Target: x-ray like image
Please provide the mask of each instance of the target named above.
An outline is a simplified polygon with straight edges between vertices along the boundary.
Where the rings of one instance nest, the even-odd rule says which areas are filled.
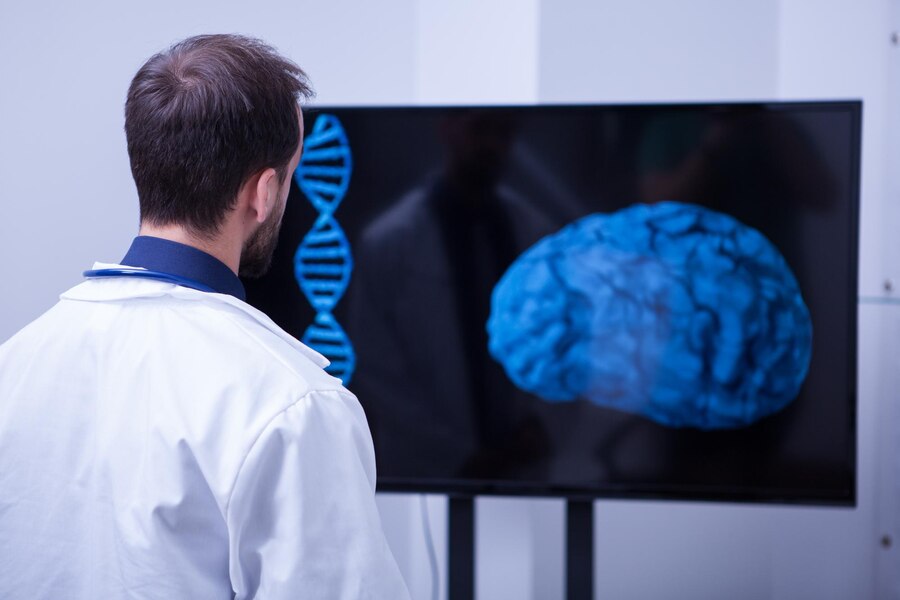
[[[553,402],[584,398],[599,405],[639,414],[666,426],[716,429],[746,426],[780,410],[795,399],[808,372],[812,345],[812,322],[795,278],[780,252],[761,233],[724,214],[688,203],[638,204],[610,214],[592,214],[541,240],[515,261],[495,288],[488,327],[490,352],[518,387]]]

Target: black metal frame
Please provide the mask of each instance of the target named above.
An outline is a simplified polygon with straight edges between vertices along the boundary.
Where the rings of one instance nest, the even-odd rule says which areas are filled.
[[[594,499],[569,499],[566,504],[566,600],[593,600],[594,586],[593,552],[594,548]],[[471,496],[457,496],[449,497],[448,516],[448,600],[471,600],[475,594],[475,498]]]

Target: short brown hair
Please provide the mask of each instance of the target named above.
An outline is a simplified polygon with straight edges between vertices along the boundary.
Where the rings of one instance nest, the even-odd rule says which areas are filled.
[[[313,94],[304,71],[262,41],[238,35],[204,35],[189,38],[150,58],[136,74],[129,87],[125,109],[125,129],[132,172],[139,195],[141,221],[159,225],[180,224],[199,237],[214,237],[228,211],[232,209],[241,185],[253,174],[265,168],[275,168],[283,182],[288,164],[299,143],[298,101]]]

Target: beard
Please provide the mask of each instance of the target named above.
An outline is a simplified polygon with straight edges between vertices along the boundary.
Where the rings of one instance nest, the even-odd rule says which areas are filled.
[[[252,279],[259,278],[267,273],[270,268],[275,249],[277,245],[281,224],[281,218],[265,221],[251,236],[243,246],[239,267],[239,276]]]

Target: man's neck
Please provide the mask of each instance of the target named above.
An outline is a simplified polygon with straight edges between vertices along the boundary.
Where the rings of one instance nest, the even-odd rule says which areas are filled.
[[[177,225],[171,225],[157,226],[146,223],[142,223],[140,228],[139,235],[159,238],[187,245],[202,251],[216,258],[226,265],[237,275],[239,267],[241,252],[241,245],[228,242],[234,240],[234,236],[220,235],[211,240],[200,238],[189,233],[184,227]]]

